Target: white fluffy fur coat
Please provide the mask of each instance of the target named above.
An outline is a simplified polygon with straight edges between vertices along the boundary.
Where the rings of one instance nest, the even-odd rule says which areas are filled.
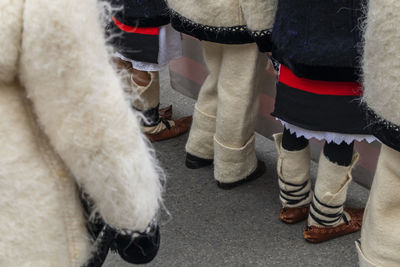
[[[200,0],[167,0],[168,4],[171,9],[190,20],[196,23],[209,26],[218,27],[229,27],[247,25],[250,30],[255,31],[260,31],[272,28],[277,5],[277,0]]]
[[[119,229],[143,230],[157,213],[161,196],[161,185],[154,161],[142,136],[138,122],[124,98],[120,80],[110,63],[99,18],[99,11],[96,0],[59,0],[55,1],[39,0],[0,0],[0,207],[0,266],[80,266],[87,260],[91,249],[85,226],[76,184],[82,186],[95,202],[97,210],[108,224]]]
[[[400,125],[400,62],[399,58],[400,54],[400,1],[396,0],[369,0],[369,9],[367,17],[367,27],[365,33],[365,49],[363,62],[364,78],[364,99],[372,109],[385,119],[397,125]]]

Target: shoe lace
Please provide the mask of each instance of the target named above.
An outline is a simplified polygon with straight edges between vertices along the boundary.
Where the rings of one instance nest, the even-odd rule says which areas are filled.
[[[161,118],[160,119],[161,121],[167,128],[169,131],[171,129],[171,125],[167,119]]]

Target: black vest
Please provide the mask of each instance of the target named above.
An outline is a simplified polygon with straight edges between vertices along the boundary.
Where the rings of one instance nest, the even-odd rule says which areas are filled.
[[[145,27],[156,27],[165,25],[170,23],[170,18],[168,8],[166,2],[163,0],[109,0],[113,7],[123,7],[121,11],[117,11],[114,15],[116,19],[125,24],[130,26]]]
[[[318,80],[337,81],[357,81],[359,78],[360,60],[362,52],[361,49],[362,33],[361,29],[363,17],[362,9],[367,1],[365,0],[279,0],[278,8],[272,35],[273,49],[273,57],[281,63],[289,67],[294,74],[300,77]]]

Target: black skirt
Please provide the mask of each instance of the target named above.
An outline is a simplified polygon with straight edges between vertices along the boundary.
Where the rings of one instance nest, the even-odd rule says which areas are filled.
[[[159,47],[159,27],[148,27],[144,28],[128,26],[119,21],[115,18],[113,18],[113,22],[108,25],[108,33],[111,37],[111,43],[120,54],[127,58],[131,60],[143,62],[156,64],[158,63]]]
[[[310,80],[297,77],[287,68],[282,65],[277,86],[277,93],[275,101],[275,107],[272,115],[285,122],[306,130],[361,135],[369,135],[373,133],[369,125],[368,114],[361,104],[360,99],[361,90],[357,87],[358,83],[327,82]]]

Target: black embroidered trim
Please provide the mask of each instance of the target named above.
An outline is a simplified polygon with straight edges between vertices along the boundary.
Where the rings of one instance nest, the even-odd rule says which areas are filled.
[[[271,52],[272,50],[272,31],[270,30],[264,30],[260,31],[253,31],[252,34],[253,39],[255,40],[261,52]]]
[[[229,27],[219,27],[200,24],[188,19],[185,17],[174,11],[171,11],[171,23],[174,28],[178,31],[192,36],[201,40],[225,44],[239,44],[252,43],[256,41],[262,44],[270,42],[271,36],[271,30],[256,31],[252,32],[248,29],[246,25],[240,25]],[[267,47],[265,44],[263,47]]]
[[[372,110],[370,108],[363,106],[366,110],[367,116],[367,120],[369,123],[369,127],[373,133],[375,137],[377,137],[381,142],[390,147],[400,152],[400,126],[392,123],[384,119],[378,115]]]

